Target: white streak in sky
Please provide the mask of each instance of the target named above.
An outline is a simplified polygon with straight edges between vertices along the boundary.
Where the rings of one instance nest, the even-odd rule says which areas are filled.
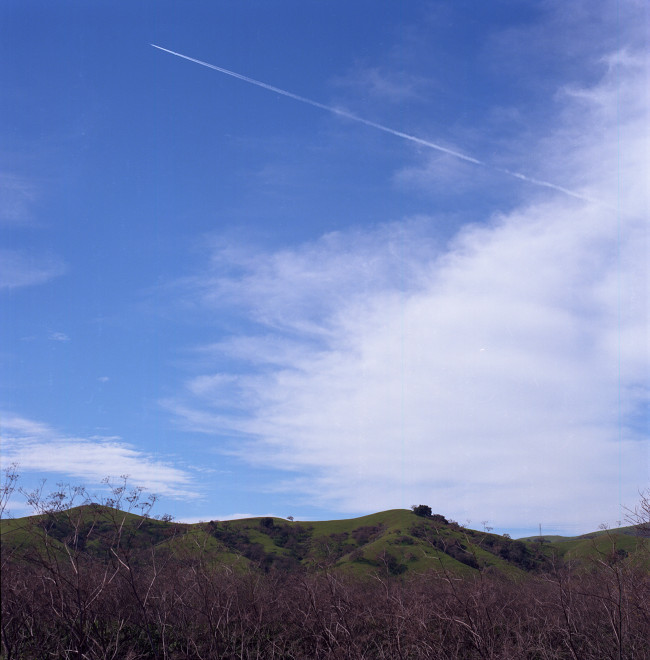
[[[310,99],[229,70],[173,51],[154,44],[149,44],[157,49],[198,64],[284,96],[363,124],[441,152],[474,164],[490,168],[535,185],[549,188],[573,197],[592,203],[608,206],[602,202],[588,197],[552,183],[530,177],[507,169],[491,166],[484,162],[462,153],[447,148],[437,144],[360,117],[348,112]]]

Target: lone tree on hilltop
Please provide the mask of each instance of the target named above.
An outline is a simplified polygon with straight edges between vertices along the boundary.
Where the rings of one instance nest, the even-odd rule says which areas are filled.
[[[430,517],[432,514],[432,510],[430,506],[421,504],[417,505],[412,505],[411,508],[415,514],[415,515],[423,517]]]

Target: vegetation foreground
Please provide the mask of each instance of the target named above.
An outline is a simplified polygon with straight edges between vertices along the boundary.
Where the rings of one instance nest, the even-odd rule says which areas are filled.
[[[628,528],[550,542],[520,541],[464,528],[425,507],[384,512],[352,520],[303,523],[268,518],[184,525],[148,517],[153,501],[141,502],[139,490],[127,491],[124,485],[113,488],[113,497],[102,504],[72,505],[80,490],[56,493],[44,500],[38,493],[27,494],[37,513],[29,518],[2,520],[2,658],[6,660],[46,658],[120,659],[341,658],[415,658],[650,659],[650,499],[644,497]]]

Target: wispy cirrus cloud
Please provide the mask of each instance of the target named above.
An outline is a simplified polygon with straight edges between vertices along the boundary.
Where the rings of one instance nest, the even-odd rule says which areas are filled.
[[[400,226],[381,226],[372,232],[361,231],[331,232],[297,250],[291,248],[270,253],[260,249],[224,244],[218,239],[213,239],[210,272],[184,281],[184,286],[200,297],[201,303],[207,306],[226,303],[248,309],[260,323],[273,327],[309,331],[317,335],[325,333],[337,312],[352,295],[363,296],[376,290],[412,282],[420,276],[422,260],[432,251],[434,241],[417,228],[424,222],[416,218],[404,221]]]
[[[392,67],[384,69],[376,66],[369,67],[358,65],[344,76],[339,76],[332,80],[332,85],[336,88],[353,91],[355,95],[366,97],[370,96],[377,101],[384,102],[388,101],[394,103],[413,102],[421,97],[423,91],[431,87],[431,82],[425,78],[405,71],[396,70]]]
[[[45,283],[64,274],[67,269],[65,262],[57,255],[47,251],[30,248],[13,248],[5,247],[0,249],[0,290],[13,290]],[[33,225],[32,207],[37,198],[37,189],[29,179],[6,171],[0,171],[0,226],[10,227],[14,230],[20,230]]]
[[[98,485],[105,477],[117,478],[127,474],[132,485],[140,486],[153,493],[179,499],[193,499],[197,497],[194,480],[189,472],[135,448],[118,437],[91,436],[87,437],[70,436],[39,422],[3,413],[0,423],[2,439],[2,450],[0,461],[4,466],[16,462],[22,472],[38,472],[44,474],[63,475],[67,478],[83,480],[90,486]]]
[[[66,272],[66,266],[62,259],[54,255],[48,254],[36,254],[26,250],[0,249],[0,289],[9,290],[42,284],[62,275]]]
[[[62,332],[57,331],[55,332],[50,333],[49,337],[52,341],[63,342],[68,342],[70,341],[70,337],[66,334]]]
[[[249,462],[283,469],[290,475],[280,487],[302,493],[312,501],[350,512],[382,509],[424,501],[459,518],[490,519],[503,526],[568,525],[580,529],[620,518],[620,504],[631,504],[648,479],[648,442],[642,419],[649,400],[646,376],[650,373],[648,275],[648,98],[641,91],[647,79],[647,62],[619,60],[598,84],[582,90],[565,90],[563,125],[539,146],[544,168],[607,203],[597,206],[537,189],[515,210],[463,228],[449,246],[438,246],[423,222],[329,235],[316,242],[271,253],[215,249],[210,270],[186,284],[193,297],[211,310],[235,303],[257,326],[259,331],[204,347],[215,359],[247,361],[248,367],[235,377],[227,368],[194,374],[183,393],[165,403],[191,428],[222,437],[229,451]]]
[[[27,179],[8,172],[0,172],[0,225],[23,225],[29,222],[31,218],[31,207],[36,198],[36,192],[34,187]]]

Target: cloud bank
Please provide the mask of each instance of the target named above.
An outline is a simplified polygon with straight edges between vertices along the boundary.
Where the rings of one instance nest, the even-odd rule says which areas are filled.
[[[192,429],[221,437],[220,448],[251,462],[286,470],[289,476],[280,487],[342,512],[372,511],[424,502],[456,518],[488,519],[503,527],[549,526],[582,529],[622,518],[620,505],[632,505],[649,478],[648,451],[649,351],[648,190],[649,117],[646,61],[621,53],[607,60],[603,80],[592,88],[560,90],[566,104],[562,126],[537,147],[540,173],[606,202],[599,206],[536,188],[527,203],[510,212],[467,224],[448,246],[435,244],[435,218],[324,236],[315,242],[272,253],[215,248],[208,271],[188,283],[189,294],[212,310],[237,304],[257,331],[202,347],[225,367],[193,375],[182,394],[166,403]],[[227,367],[234,361],[248,364],[236,373]]]

